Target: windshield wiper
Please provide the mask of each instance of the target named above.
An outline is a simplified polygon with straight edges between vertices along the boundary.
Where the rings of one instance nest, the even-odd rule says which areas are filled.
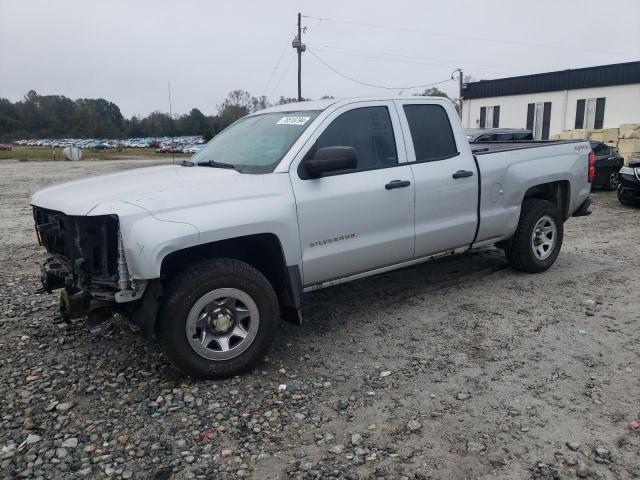
[[[196,165],[201,166],[207,166],[215,168],[217,168],[232,169],[237,170],[236,166],[232,164],[220,162],[218,162],[214,160],[210,160],[206,162],[197,163]]]

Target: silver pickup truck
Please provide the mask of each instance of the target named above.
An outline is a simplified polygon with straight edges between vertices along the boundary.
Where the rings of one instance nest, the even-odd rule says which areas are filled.
[[[86,317],[95,322],[117,313],[127,318],[134,329],[158,339],[175,365],[189,376],[211,378],[230,376],[247,369],[266,353],[275,336],[279,319],[301,323],[302,293],[493,244],[502,249],[513,268],[532,273],[548,270],[559,254],[563,238],[563,223],[572,216],[587,215],[595,160],[587,141],[478,144],[473,152],[451,102],[440,98],[402,97],[315,101],[278,106],[244,117],[215,137],[204,149],[182,164],[123,171],[49,187],[35,193],[31,198],[39,241],[49,254],[41,274],[45,290],[62,289],[61,310],[66,318]]]

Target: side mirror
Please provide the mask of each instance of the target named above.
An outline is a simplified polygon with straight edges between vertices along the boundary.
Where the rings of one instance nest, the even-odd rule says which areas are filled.
[[[333,146],[318,149],[313,157],[303,161],[304,170],[312,177],[318,177],[327,172],[350,169],[355,169],[357,166],[357,157],[355,149],[349,146]]]

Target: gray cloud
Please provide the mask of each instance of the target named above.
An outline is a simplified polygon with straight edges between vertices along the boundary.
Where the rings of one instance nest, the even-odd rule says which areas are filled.
[[[167,111],[167,81],[172,83],[174,111],[183,113],[194,107],[211,114],[231,89],[245,89],[255,95],[296,96],[295,52],[290,46],[298,9],[310,16],[400,28],[393,30],[305,17],[306,33],[302,38],[322,60],[346,75],[374,84],[393,86],[419,85],[446,79],[459,66],[476,80],[635,60],[640,57],[638,26],[640,4],[637,0],[585,1],[529,0],[459,0],[439,1],[398,0],[391,2],[329,0],[223,1],[113,0],[106,2],[79,0],[0,0],[0,96],[16,101],[32,88],[42,94],[61,94],[72,98],[101,96],[118,104],[125,115],[146,114],[156,109]],[[385,91],[363,86],[339,77],[308,52],[303,56],[303,95],[316,98],[322,95],[351,96],[377,94]],[[449,82],[438,86],[451,95],[457,95],[457,83]],[[273,68],[284,50],[282,60],[274,75]]]

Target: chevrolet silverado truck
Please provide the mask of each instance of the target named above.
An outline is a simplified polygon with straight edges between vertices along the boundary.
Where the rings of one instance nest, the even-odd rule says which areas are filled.
[[[310,101],[279,106],[245,116],[212,139],[204,149],[180,165],[149,167],[87,178],[42,189],[31,196],[38,240],[49,253],[41,273],[45,290],[61,289],[61,312],[67,319],[85,317],[94,322],[118,314],[128,319],[133,329],[158,340],[175,366],[192,377],[225,378],[248,369],[267,353],[281,318],[300,324],[303,293],[438,258],[492,245],[503,249],[512,268],[533,273],[546,271],[558,257],[563,239],[563,225],[570,217],[589,214],[590,184],[594,174],[594,156],[587,141],[469,143],[453,106],[447,99],[420,97]]]

